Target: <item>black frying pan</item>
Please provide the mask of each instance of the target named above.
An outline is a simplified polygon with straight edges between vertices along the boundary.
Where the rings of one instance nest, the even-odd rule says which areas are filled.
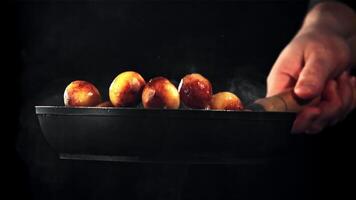
[[[134,162],[171,162],[204,163],[232,163],[257,162],[267,158],[278,157],[281,152],[285,152],[289,146],[290,130],[295,117],[295,113],[277,112],[248,112],[226,111],[192,110],[153,110],[122,108],[97,108],[93,107],[73,108],[58,106],[36,106],[36,112],[45,138],[61,158],[74,159],[99,160]]]

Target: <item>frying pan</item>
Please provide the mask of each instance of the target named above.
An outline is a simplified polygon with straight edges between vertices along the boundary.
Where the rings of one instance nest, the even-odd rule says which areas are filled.
[[[58,154],[61,159],[97,160],[129,162],[177,163],[216,164],[244,164],[264,162],[271,159],[278,159],[294,148],[296,135],[290,134],[290,130],[296,115],[293,111],[300,103],[292,98],[291,93],[287,94],[260,100],[249,107],[249,111],[229,111],[182,109],[174,110],[127,108],[74,107],[54,106],[36,106],[36,111],[43,134],[49,144]]]

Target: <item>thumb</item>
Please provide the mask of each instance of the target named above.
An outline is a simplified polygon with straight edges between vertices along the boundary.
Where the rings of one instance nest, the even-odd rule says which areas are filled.
[[[305,65],[300,74],[295,87],[294,91],[296,95],[303,99],[311,99],[321,95],[322,92],[325,86],[326,82],[331,76],[333,72],[332,68],[330,65],[331,62],[329,62],[325,59],[322,59],[315,56],[311,56],[306,62]]]

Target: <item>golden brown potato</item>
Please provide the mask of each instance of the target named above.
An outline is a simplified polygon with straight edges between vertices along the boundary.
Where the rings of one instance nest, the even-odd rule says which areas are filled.
[[[71,82],[66,88],[64,92],[64,102],[65,106],[69,106],[73,107],[80,106],[94,106],[100,103],[101,101],[101,96],[97,88],[92,84],[88,82],[80,80],[76,80],[76,81]]]
[[[202,76],[202,75],[195,73],[187,75],[181,79],[178,90],[182,101],[187,107],[199,109],[205,109],[208,107],[211,100],[212,94],[212,86],[209,80]]]
[[[101,103],[97,105],[95,106],[97,107],[113,107],[112,103],[110,101],[106,101]]]
[[[230,92],[219,92],[212,96],[212,98],[210,104],[210,109],[227,110],[243,110],[244,107],[240,99],[234,94]]]
[[[137,104],[138,103],[141,96],[142,91],[145,84],[145,80],[143,78],[139,73],[132,71],[125,71],[127,72],[120,73],[113,81],[110,86],[109,91],[109,95],[111,103],[116,107],[122,107],[133,106]]]
[[[156,108],[175,109],[179,108],[180,102],[180,97],[178,91],[174,85],[167,79],[163,77],[157,77],[152,79],[148,82],[144,88],[142,95],[142,101],[144,108]]]

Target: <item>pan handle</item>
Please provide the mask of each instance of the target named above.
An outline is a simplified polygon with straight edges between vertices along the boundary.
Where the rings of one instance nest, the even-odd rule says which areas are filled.
[[[299,98],[294,92],[293,89],[291,89],[271,97],[263,98],[257,100],[252,104],[247,107],[248,110],[259,111],[283,112],[298,112],[302,110],[305,106],[309,105],[314,104],[320,101],[320,98],[318,97],[314,99],[309,99],[307,100]]]
[[[271,97],[263,98],[257,100],[252,104],[247,107],[246,110],[259,111],[285,112],[298,112],[302,110],[305,106],[310,105],[314,105],[320,102],[320,97],[315,97],[317,98],[305,100],[300,98],[295,94],[293,89],[290,89],[286,91]],[[353,106],[355,109],[356,105],[356,87],[354,83],[353,85],[352,91],[353,93]]]

